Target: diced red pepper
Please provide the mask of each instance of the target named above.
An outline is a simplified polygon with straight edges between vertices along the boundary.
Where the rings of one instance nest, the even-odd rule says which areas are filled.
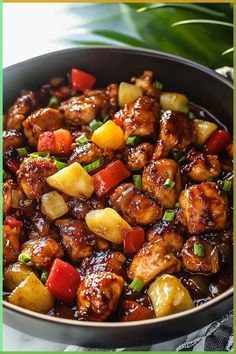
[[[123,126],[123,120],[121,116],[120,115],[116,115],[113,117],[113,121],[114,123],[122,128]]]
[[[105,168],[94,175],[92,176],[94,184],[94,190],[98,197],[104,196],[105,195],[114,187],[131,175],[129,171],[125,166],[120,160],[116,160],[116,161],[109,165]]]
[[[71,150],[71,145],[73,141],[73,138],[71,134],[68,130],[64,129],[60,129],[53,132],[50,131],[44,132],[39,136],[38,145],[37,149],[39,152],[42,151],[48,151],[52,154],[59,155],[67,155]]]
[[[217,130],[208,140],[205,146],[206,153],[212,155],[218,154],[225,150],[226,146],[230,143],[231,139],[231,136],[229,132],[227,131],[221,130]]]
[[[16,219],[16,218],[9,216],[7,216],[5,220],[5,225],[7,225],[11,228],[13,229],[13,228],[17,227],[22,228],[23,226],[23,222]]]
[[[93,76],[85,72],[74,68],[74,69],[71,70],[71,77],[72,87],[75,89],[84,91],[83,90],[89,89],[95,84],[96,80],[97,79]]]
[[[136,254],[142,247],[145,241],[145,233],[143,228],[139,226],[136,227],[135,226],[132,230],[124,231],[123,234],[123,241],[124,253],[127,254]]]
[[[46,286],[50,292],[54,297],[60,301],[67,303],[71,303],[74,299],[79,285],[80,277],[78,272],[72,265],[57,258],[53,263],[48,277],[46,282]]]

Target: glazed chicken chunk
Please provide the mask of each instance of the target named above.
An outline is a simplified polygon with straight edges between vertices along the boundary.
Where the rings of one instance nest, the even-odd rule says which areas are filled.
[[[39,157],[37,158],[28,158],[23,161],[18,172],[18,177],[17,181],[28,198],[32,200],[39,198],[41,194],[45,192],[47,187],[46,184],[46,178],[56,173],[57,169],[54,163],[53,163],[48,159]]]
[[[11,148],[18,148],[24,146],[25,141],[24,137],[21,132],[20,132],[16,130],[10,130],[6,131],[3,131],[3,152],[5,152]]]
[[[54,131],[59,129],[63,127],[63,116],[57,109],[49,108],[40,108],[34,112],[23,122],[24,132],[25,135],[28,141],[29,145],[33,146],[37,146],[37,144],[39,136],[42,132],[49,131]]]
[[[219,257],[217,247],[213,246],[208,242],[203,240],[198,236],[193,236],[186,241],[181,252],[182,260],[184,268],[188,271],[193,272],[199,273],[203,273],[208,275],[216,273],[219,271]],[[199,247],[199,244],[201,248],[201,251],[198,255],[194,248]]]
[[[145,243],[141,250],[135,255],[130,266],[128,273],[129,278],[132,279],[138,277],[146,284],[150,282],[158,275],[162,273],[168,274],[172,274],[179,271],[181,268],[181,263],[178,259],[173,253],[169,245],[163,240],[161,236],[156,236],[149,242]]]
[[[97,160],[103,156],[103,153],[101,149],[92,142],[88,142],[88,143],[84,145],[72,144],[72,153],[69,160],[69,164],[74,163],[72,162],[77,162],[83,165],[89,164]]]
[[[202,153],[198,152],[192,152],[187,155],[187,159],[190,163],[186,165],[184,165],[183,170],[193,181],[200,182],[206,181],[209,178],[215,178],[219,176],[221,172],[221,165],[218,156],[214,155],[206,155]]]
[[[13,227],[6,224],[3,227],[2,236],[3,234],[3,260],[4,266],[11,264],[17,261],[18,257],[20,253],[20,239],[21,227],[17,226]]]
[[[142,181],[143,191],[146,192],[165,207],[168,208],[172,208],[177,200],[181,189],[181,176],[179,164],[174,161],[175,160],[163,158],[149,165],[145,166],[143,172],[142,177]],[[169,182],[172,185],[168,185]]]
[[[148,96],[143,96],[136,101],[129,104],[115,114],[115,118],[119,119],[123,122],[123,126],[125,133],[125,140],[130,136],[147,136],[155,135],[156,129],[157,124],[159,120],[159,116],[160,108],[158,103],[151,98],[147,97]]]
[[[124,281],[122,277],[115,274],[111,272],[98,272],[86,276],[81,282],[78,291],[78,309],[79,317],[85,320],[92,321],[105,321],[116,309],[118,305],[119,299],[124,285]]]
[[[162,210],[157,203],[148,196],[140,192],[136,186],[131,183],[126,183],[117,187],[110,197],[110,205],[116,210],[123,215],[124,219],[130,224],[146,225],[154,222],[162,217]]]
[[[184,113],[173,111],[168,110],[163,113],[160,120],[160,129],[159,140],[156,147],[155,154],[156,158],[164,157],[168,155],[169,152],[173,151],[185,151],[192,141],[193,133],[193,126],[192,122]]]
[[[98,199],[96,196],[92,196],[89,200],[81,196],[82,197],[78,198],[73,197],[69,198],[68,205],[73,216],[77,219],[84,219],[89,211],[99,209],[104,209],[105,207],[105,203],[103,199],[102,198]]]
[[[89,274],[107,271],[114,273],[118,275],[122,275],[123,266],[126,260],[126,258],[123,253],[119,252],[112,252],[108,250],[104,251],[95,252],[90,256],[83,259],[80,265],[80,274],[84,276]]]
[[[169,246],[172,250],[174,252],[178,252],[182,249],[184,242],[182,235],[178,231],[174,230],[164,230],[161,234],[161,235],[163,239]],[[152,239],[160,234],[154,225],[153,227],[152,227],[148,230],[146,235],[147,241],[151,241]]]
[[[86,257],[92,254],[93,250],[96,246],[96,235],[91,232],[88,228],[85,222],[81,220],[67,219],[61,219],[56,221],[56,225],[59,229],[62,240],[62,243],[70,259],[74,262],[78,262],[82,258]]]
[[[125,159],[127,167],[132,171],[138,171],[140,170],[151,161],[154,150],[154,146],[150,143],[145,142],[147,143],[142,143],[134,147],[127,148],[125,154]]]
[[[36,268],[41,270],[45,269],[49,269],[53,262],[55,258],[61,258],[65,255],[62,248],[55,240],[48,237],[44,237],[42,238],[30,240],[24,243],[22,249],[21,248],[21,253],[29,256],[31,264]]]
[[[223,229],[226,228],[228,221],[228,203],[227,199],[226,194],[222,192],[219,188],[216,183],[212,182],[204,182],[198,185],[193,185],[182,191],[179,198],[179,202],[181,207],[179,215],[179,219],[181,223],[187,227],[189,233],[193,234],[197,234],[204,232]]]
[[[158,89],[153,85],[154,81],[154,73],[151,71],[147,70],[145,71],[144,71],[142,75],[138,78],[133,77],[131,80],[131,82],[135,83],[136,86],[140,87],[144,95],[156,99],[154,100],[158,100],[160,96],[160,90]]]

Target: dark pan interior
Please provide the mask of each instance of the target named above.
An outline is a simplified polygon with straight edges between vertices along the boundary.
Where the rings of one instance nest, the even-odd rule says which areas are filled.
[[[64,75],[73,67],[77,67],[97,76],[97,86],[103,86],[111,82],[127,81],[132,76],[139,76],[146,68],[154,71],[158,80],[163,82],[165,90],[185,93],[191,101],[211,112],[214,116],[231,130],[233,125],[233,89],[232,84],[222,77],[214,72],[195,63],[176,57],[161,53],[132,49],[95,47],[97,48],[85,48],[71,49],[53,53],[38,57],[5,69],[3,74],[4,90],[4,111],[8,108],[18,96],[21,89],[39,89],[41,85],[47,83],[53,76]],[[60,319],[51,319],[44,316],[32,315],[19,308],[15,309],[9,305],[5,305],[4,322],[8,325],[35,336],[54,341],[71,344],[79,344],[84,346],[109,348],[116,347],[143,345],[160,342],[189,333],[207,324],[221,316],[232,307],[232,295],[230,294],[220,300],[197,309],[193,314],[182,314],[176,318],[168,320],[164,318],[160,321],[145,321],[145,324],[134,324],[130,323],[126,326],[118,324],[114,327],[108,323],[104,326],[95,323],[87,324],[80,322],[69,323]]]

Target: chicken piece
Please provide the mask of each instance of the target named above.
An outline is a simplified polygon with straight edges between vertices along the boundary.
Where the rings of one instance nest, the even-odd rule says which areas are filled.
[[[194,181],[198,182],[202,182],[208,179],[209,178],[214,178],[219,176],[221,172],[221,165],[217,155],[206,155],[200,152],[196,152],[192,151],[187,155],[187,159],[190,163],[186,165],[183,166],[183,170],[187,175],[189,177]]]
[[[182,235],[177,231],[175,230],[165,230],[161,233],[159,233],[157,228],[155,228],[155,225],[149,229],[146,234],[146,237],[147,241],[151,241],[153,238],[157,236],[161,236],[163,239],[169,246],[172,250],[174,252],[178,252],[182,249],[184,242]]]
[[[166,157],[170,151],[185,151],[192,141],[193,135],[193,124],[191,120],[185,114],[181,112],[173,111],[168,110],[163,113],[160,120],[160,127],[159,140],[157,143],[156,149],[154,155],[157,159],[161,157]]]
[[[8,215],[9,215],[10,212],[12,207],[12,191],[17,187],[16,183],[12,182],[14,181],[10,179],[10,180],[7,181],[3,183],[3,213],[4,217]]]
[[[64,102],[62,102],[59,108],[64,115],[66,124],[77,126],[87,124],[92,120],[96,118],[103,118],[110,115],[114,114],[117,106],[117,84],[110,84],[106,90],[86,90],[82,96],[74,97]]]
[[[57,220],[55,224],[59,229],[62,240],[62,243],[68,255],[72,262],[78,262],[80,259],[91,255],[96,246],[97,237],[88,228],[85,222],[81,220],[76,220],[67,218],[69,219],[63,219]]]
[[[219,271],[219,257],[217,247],[212,246],[209,242],[205,241],[198,236],[193,236],[187,240],[183,247],[181,254],[183,265],[186,270],[191,272],[208,274],[208,275],[216,273]],[[203,246],[203,256],[196,255],[194,251],[194,245],[199,245]]]
[[[227,198],[225,193],[221,191],[217,184],[213,182],[203,182],[198,185],[192,185],[186,189],[182,191],[179,198],[180,208],[179,212],[178,219],[182,224],[186,226],[190,234],[197,234],[209,231],[225,229],[227,225],[229,211],[228,210],[228,203]]]
[[[20,251],[20,241],[21,227],[17,226],[16,227],[12,227],[8,225],[3,225],[3,233],[2,231],[3,237],[3,260],[4,266],[14,263],[17,261]]]
[[[170,247],[160,236],[157,236],[149,242],[145,243],[141,250],[135,255],[129,268],[128,275],[130,279],[134,279],[137,276],[146,284],[150,282],[158,275],[162,273],[168,274],[172,274],[179,271],[181,268],[181,262],[176,257],[173,253]]]
[[[154,81],[154,73],[151,71],[145,70],[142,75],[138,78],[133,77],[131,78],[131,82],[135,83],[136,86],[140,87],[144,95],[152,98],[156,100],[156,101],[159,100],[160,95],[161,91],[153,85]]]
[[[74,163],[72,162],[77,162],[83,165],[89,164],[97,160],[103,156],[103,152],[102,151],[97,145],[92,142],[88,142],[87,144],[83,145],[72,144],[72,153],[69,160],[69,164]]]
[[[150,143],[145,142],[134,147],[126,148],[125,154],[124,159],[125,157],[126,164],[130,171],[138,171],[140,170],[151,161],[154,150],[154,146]]]
[[[49,108],[40,108],[34,112],[23,122],[24,132],[25,135],[28,141],[29,145],[33,146],[37,146],[39,135],[43,132],[48,131],[52,131],[57,130],[63,127],[63,116],[57,109]]]
[[[181,190],[181,174],[179,165],[174,160],[163,158],[149,165],[144,167],[142,178],[142,185],[143,191],[148,193],[151,196],[158,202],[162,204],[166,208],[172,208],[177,200]],[[164,184],[168,182],[169,179],[175,184],[171,187]]]
[[[24,243],[21,250],[21,253],[29,256],[30,258],[30,262],[32,266],[40,270],[49,269],[52,264],[53,260],[57,258],[61,258],[65,255],[64,254],[62,247],[53,239],[48,237],[44,237],[42,238],[30,240]]]
[[[105,203],[103,199],[102,198],[98,199],[96,196],[92,196],[89,200],[86,199],[82,197],[78,198],[73,197],[69,198],[68,205],[71,212],[73,216],[77,219],[84,219],[88,212],[92,210],[101,209],[105,208]]]
[[[11,148],[18,148],[24,146],[25,141],[24,137],[21,132],[20,132],[16,130],[11,130],[7,131],[3,131],[3,152],[5,152]]]
[[[78,310],[79,318],[90,321],[105,321],[116,309],[118,305],[119,300],[124,284],[123,278],[111,272],[98,272],[86,276],[81,282],[78,291]]]
[[[46,178],[52,175],[58,171],[54,163],[50,161],[50,159],[38,157],[39,158],[28,158],[23,161],[18,172],[18,182],[24,192],[29,199],[33,200],[39,197],[46,192],[47,185],[46,184]]]
[[[80,274],[83,276],[88,275],[93,273],[109,271],[118,275],[122,275],[123,267],[124,264],[126,260],[126,257],[120,252],[112,252],[108,250],[104,251],[101,251],[94,253],[90,256],[83,259],[80,265]]]
[[[152,311],[146,307],[141,305],[135,301],[126,300],[122,302],[121,306],[121,310],[120,321],[124,322],[131,321],[138,321],[143,320],[150,319],[155,317],[153,311]]]
[[[7,114],[5,115],[6,127],[7,130],[11,130],[14,129],[20,131],[22,128],[22,123],[26,117],[39,107],[41,107],[47,104],[47,95],[46,91],[38,92],[26,91],[22,91],[21,95],[15,102],[8,110]]]
[[[41,211],[35,211],[31,216],[31,218],[28,218],[25,223],[25,228],[28,232],[28,238],[30,239],[34,239],[46,237],[49,237],[56,240],[59,238],[57,233],[50,220],[47,219],[46,216],[41,213]]]
[[[161,208],[151,198],[140,192],[136,186],[131,183],[126,183],[117,187],[111,195],[109,200],[110,204],[117,212],[121,213],[124,218],[129,224],[133,224],[146,225],[152,223],[161,218],[163,214]]]
[[[125,140],[130,136],[155,136],[156,129],[160,114],[160,107],[158,103],[151,98],[146,96],[142,96],[136,101],[124,106],[124,108],[119,111],[115,114],[115,118],[120,120],[123,122],[123,126],[125,133]]]

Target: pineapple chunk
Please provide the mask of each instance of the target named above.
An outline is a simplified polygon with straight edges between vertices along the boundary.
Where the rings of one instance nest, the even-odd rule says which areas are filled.
[[[89,229],[97,235],[115,244],[121,244],[123,239],[123,231],[132,229],[130,225],[114,210],[110,208],[104,208],[106,209],[94,210],[90,211],[86,216],[85,220]]]
[[[151,300],[156,317],[162,317],[189,309],[193,308],[194,304],[190,295],[188,291],[176,277],[172,275],[164,274],[156,279],[150,286],[148,291],[148,295]]]
[[[185,95],[177,93],[163,92],[160,97],[160,103],[163,109],[166,110],[173,110],[180,111],[186,113],[188,112],[188,99]]]
[[[75,162],[70,165],[60,170],[53,175],[47,178],[47,183],[52,187],[64,193],[69,196],[78,197],[82,195],[88,198],[93,194],[94,189],[94,185],[92,177],[91,177],[79,163]]]
[[[3,278],[4,276],[4,288],[9,291],[12,291],[32,272],[36,273],[28,266],[19,262],[15,262],[17,263],[11,264],[5,268],[4,269]]]
[[[32,271],[12,292],[8,297],[8,301],[13,304],[27,309],[41,313],[46,313],[50,311],[53,307],[54,300],[53,297],[45,286],[41,282]]]
[[[118,102],[120,107],[122,107],[126,104],[128,104],[132,102],[137,100],[138,98],[142,96],[142,92],[141,88],[133,84],[130,84],[125,82],[121,82],[119,86],[118,95]]]
[[[98,146],[102,149],[115,150],[122,149],[125,145],[125,139],[124,134],[122,129],[111,120],[109,120],[99,128],[95,130],[91,138],[92,141]]]
[[[202,146],[208,139],[217,129],[217,125],[211,122],[198,119],[194,119],[193,121],[195,130],[194,143],[199,146]]]
[[[53,220],[58,218],[62,216],[67,213],[69,209],[63,198],[58,192],[54,191],[49,193],[45,194],[41,197],[41,212]]]

